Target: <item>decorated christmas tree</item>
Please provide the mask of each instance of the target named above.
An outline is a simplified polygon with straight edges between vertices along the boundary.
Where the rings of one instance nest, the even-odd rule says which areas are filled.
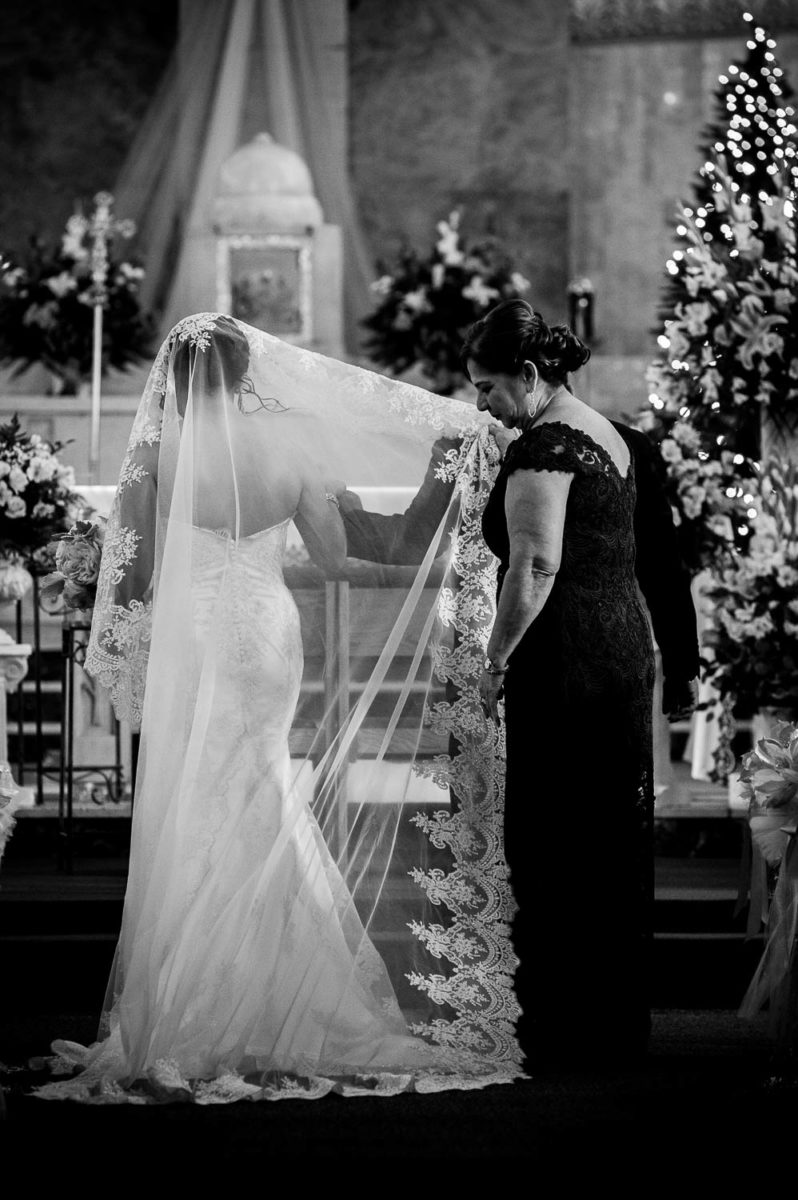
[[[684,555],[694,570],[718,562],[733,545],[746,545],[765,429],[790,431],[798,424],[798,283],[795,214],[798,179],[798,133],[787,84],[775,56],[776,42],[746,13],[749,30],[746,61],[733,64],[720,79],[716,99],[717,117],[706,133],[692,201],[680,207],[676,229],[677,245],[667,263],[668,274],[661,309],[660,355],[649,370],[650,428],[668,463],[672,502],[680,519]]]

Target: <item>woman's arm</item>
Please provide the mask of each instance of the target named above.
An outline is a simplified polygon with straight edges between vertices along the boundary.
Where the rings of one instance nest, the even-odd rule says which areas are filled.
[[[345,529],[334,495],[326,489],[322,480],[318,478],[304,482],[294,521],[311,558],[328,576],[336,577],[343,573],[347,557],[347,545]]]
[[[567,497],[573,475],[563,472],[520,470],[511,475],[506,489],[505,507],[510,545],[509,565],[503,581],[495,622],[488,646],[488,655],[497,666],[503,666],[545,604],[560,564]]]
[[[511,475],[506,490],[505,507],[510,545],[509,565],[503,581],[493,629],[487,647],[488,658],[497,669],[502,669],[528,629],[544,607],[560,564],[567,499],[573,474],[556,471],[518,470]],[[480,685],[480,693],[484,706],[495,720],[498,716],[496,706],[503,678],[502,674],[484,670]]]
[[[155,560],[157,512],[157,482],[159,455],[159,446],[144,443],[136,447],[129,458],[130,481],[122,488],[119,503],[119,526],[133,536],[128,551],[130,557],[122,578],[114,589],[114,603],[129,609],[134,601],[145,602],[151,598]]]
[[[452,499],[454,481],[438,479],[437,472],[447,452],[461,446],[462,438],[441,437],[434,443],[430,460],[421,487],[404,513],[388,515],[364,510],[359,498],[352,492],[342,491],[339,496],[350,556],[368,561],[398,565],[409,565],[422,563]]]

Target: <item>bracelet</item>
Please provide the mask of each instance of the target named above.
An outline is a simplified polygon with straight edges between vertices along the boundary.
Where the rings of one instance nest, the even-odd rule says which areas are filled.
[[[336,507],[340,509],[340,505],[339,501],[337,497],[334,493],[327,491],[325,494],[325,499],[333,503]]]
[[[485,671],[489,674],[496,676],[502,676],[506,674],[509,668],[508,666],[500,667],[492,661],[490,657],[486,657],[484,667]]]

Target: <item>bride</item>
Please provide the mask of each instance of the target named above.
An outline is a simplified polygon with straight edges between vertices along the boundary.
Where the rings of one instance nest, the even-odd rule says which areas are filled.
[[[86,666],[111,692],[117,715],[141,728],[129,873],[122,927],[97,1042],[89,1048],[56,1041],[52,1069],[71,1076],[37,1090],[45,1098],[146,1102],[170,1097],[202,1101],[437,1089],[505,1081],[520,1075],[509,929],[512,902],[501,852],[501,737],[480,716],[476,687],[492,616],[492,563],[481,542],[477,515],[498,464],[487,429],[476,409],[299,349],[223,315],[201,313],[174,327],[156,358],[137,414],[109,519]],[[433,445],[444,430],[457,438],[435,471],[456,481],[452,505],[419,568],[376,568],[349,560],[334,488],[420,482]],[[287,547],[293,522],[307,551]],[[352,642],[348,652],[329,643],[342,635]]]

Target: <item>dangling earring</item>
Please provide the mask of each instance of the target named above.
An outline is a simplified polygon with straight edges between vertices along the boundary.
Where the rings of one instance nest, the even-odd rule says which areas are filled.
[[[531,388],[527,388],[527,394],[529,398],[530,407],[529,418],[531,421],[536,415],[537,411],[534,399],[537,389],[539,381],[539,374],[536,369],[535,374],[534,383]]]

